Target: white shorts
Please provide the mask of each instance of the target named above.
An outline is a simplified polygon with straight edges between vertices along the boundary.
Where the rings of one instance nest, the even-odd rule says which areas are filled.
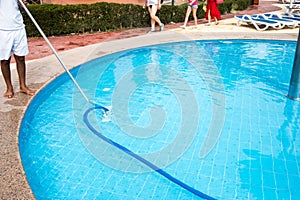
[[[147,0],[147,2],[148,6],[153,5],[157,5],[158,4],[158,0]]]
[[[25,56],[29,53],[28,48],[27,37],[25,28],[22,28],[22,29],[10,31],[4,30],[0,30],[0,39],[1,37],[0,44],[0,60],[8,60],[11,55],[14,54],[18,56]]]

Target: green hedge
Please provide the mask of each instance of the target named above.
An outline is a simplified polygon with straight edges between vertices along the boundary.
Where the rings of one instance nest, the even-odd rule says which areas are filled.
[[[47,36],[66,35],[73,33],[83,33],[104,32],[128,29],[146,27],[150,27],[150,18],[147,9],[143,9],[141,5],[111,3],[101,2],[102,3],[75,5],[55,5],[51,4],[37,5],[28,5],[28,8],[41,28]],[[177,23],[184,21],[187,5],[186,3],[179,6],[163,5],[157,14],[159,16],[163,23],[167,24],[171,22]],[[220,14],[230,13],[234,7],[235,10],[242,10],[246,8],[250,5],[250,0],[225,0],[224,3],[219,5]],[[40,34],[25,12],[23,13],[24,21],[26,25],[27,35],[30,37],[40,36]],[[199,2],[199,8],[197,12],[198,19],[205,17],[205,13],[202,8],[202,2]],[[192,20],[192,15],[190,15],[190,19]]]

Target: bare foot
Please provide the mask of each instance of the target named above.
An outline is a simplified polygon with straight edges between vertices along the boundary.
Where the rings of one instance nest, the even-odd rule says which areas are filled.
[[[31,96],[35,95],[35,91],[34,90],[30,90],[30,89],[26,87],[24,88],[20,88],[20,92]]]
[[[6,91],[3,96],[3,97],[8,98],[13,98],[14,94],[14,92],[12,91]]]

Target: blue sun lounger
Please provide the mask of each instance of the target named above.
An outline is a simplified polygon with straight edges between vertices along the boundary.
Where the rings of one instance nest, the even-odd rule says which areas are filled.
[[[289,1],[292,1],[293,5],[295,2],[295,4],[300,3],[300,0],[283,0],[282,1],[283,4],[290,3],[292,3]]]
[[[299,18],[300,18],[300,14],[294,13],[283,13],[282,16],[285,17]]]
[[[275,29],[281,29],[285,26],[283,24],[277,21],[265,19],[261,17],[257,18],[258,17],[253,17],[249,15],[239,15],[234,17],[237,19],[238,19],[237,24],[237,26],[240,26],[242,23],[251,24],[259,31],[263,31],[269,29],[267,28],[271,27]]]
[[[253,18],[264,19],[268,20],[272,20],[278,22],[282,24],[282,27],[285,27],[286,26],[290,28],[294,28],[299,24],[295,21],[297,20],[287,19],[289,18],[283,18],[283,17],[279,15],[274,13],[275,14],[271,13],[267,13],[269,14],[262,14],[252,15]]]
[[[299,26],[300,24],[300,16],[297,16],[299,17],[289,14],[285,14],[279,15],[281,14],[267,13],[269,14],[264,14],[265,17],[269,19],[284,20],[289,20],[294,22],[294,25],[286,25],[293,28],[295,28],[295,26]]]
[[[286,5],[285,7],[287,11],[287,13],[295,13],[299,14],[300,10],[300,5],[298,4],[294,4],[290,5]]]

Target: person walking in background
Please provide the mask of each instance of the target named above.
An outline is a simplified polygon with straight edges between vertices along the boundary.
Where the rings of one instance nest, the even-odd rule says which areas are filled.
[[[203,3],[206,5],[206,18],[208,21],[208,25],[212,24],[211,23],[211,20],[214,19],[216,25],[218,24],[218,20],[222,19],[221,18],[220,12],[217,5],[216,0],[207,0]]]
[[[147,7],[148,7],[148,9],[151,19],[151,32],[155,32],[155,25],[157,22],[160,27],[160,31],[163,31],[164,27],[164,25],[156,15],[157,10],[160,10],[161,6],[161,2],[160,1],[162,0],[146,0],[146,3],[144,4],[144,8]]]
[[[194,23],[196,27],[197,25],[197,14],[198,4],[198,0],[188,0],[188,5],[185,18],[184,24],[181,26],[180,27],[185,29],[189,18],[189,16],[192,10],[193,19],[194,17]]]
[[[28,49],[27,38],[25,29],[25,25],[23,23],[23,18],[20,11],[19,7],[18,0],[0,0],[0,51],[1,69],[7,89],[3,96],[7,98],[11,98],[14,96],[14,92],[11,80],[11,74],[10,67],[11,55],[13,54],[16,61],[17,70],[19,78],[20,92],[30,95],[34,95],[35,91],[29,89],[26,85],[25,77],[26,77],[25,55],[29,54],[28,53]]]

